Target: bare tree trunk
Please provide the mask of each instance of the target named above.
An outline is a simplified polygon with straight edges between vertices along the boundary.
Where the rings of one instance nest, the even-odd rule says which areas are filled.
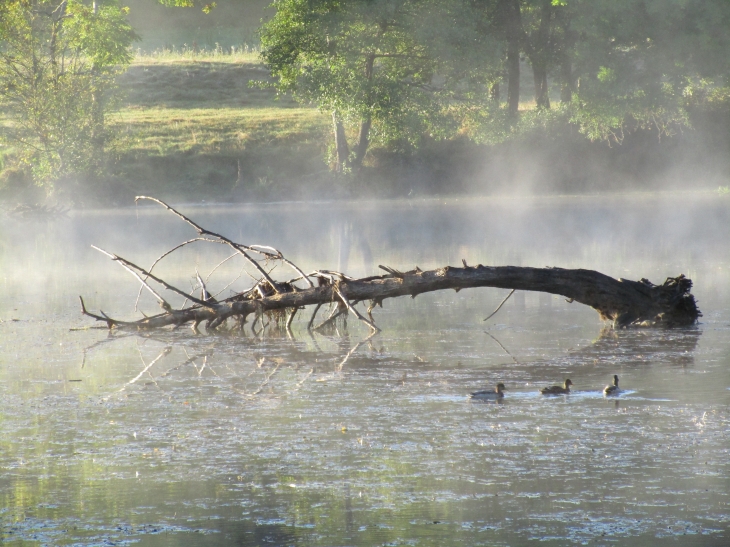
[[[642,326],[681,326],[694,324],[701,315],[691,291],[692,282],[682,275],[668,279],[661,285],[654,285],[644,278],[640,281],[618,280],[592,270],[509,266],[494,267],[482,266],[457,268],[448,266],[424,272],[417,267],[405,273],[382,265],[387,275],[353,279],[339,272],[319,270],[307,275],[274,248],[259,245],[249,246],[237,243],[203,228],[162,202],[153,198],[139,197],[157,202],[196,229],[201,237],[186,242],[165,253],[159,260],[185,245],[196,240],[228,245],[256,268],[260,276],[252,288],[220,301],[210,296],[201,279],[201,298],[196,297],[171,285],[148,271],[121,257],[101,251],[132,274],[155,296],[165,312],[135,321],[124,321],[113,319],[103,312],[96,314],[89,312],[81,299],[82,313],[107,324],[109,328],[153,329],[192,323],[194,331],[200,322],[207,321],[209,329],[214,329],[232,317],[239,318],[242,325],[248,315],[314,305],[318,307],[336,301],[343,312],[349,311],[377,331],[371,313],[375,305],[381,305],[385,299],[408,295],[414,297],[419,294],[438,290],[489,287],[544,292],[559,295],[595,308],[602,319],[611,321],[615,327]],[[251,255],[258,254],[269,264],[281,261],[299,274],[296,278],[285,281],[274,281]],[[186,298],[191,304],[186,308],[175,310],[151,284],[152,282]],[[358,302],[371,301],[367,320],[354,307]],[[294,283],[305,281],[309,287],[299,288]]]
[[[368,115],[361,123],[358,142],[355,148],[355,156],[353,160],[353,167],[356,169],[361,169],[363,161],[369,145],[369,134],[372,122],[371,117]]]
[[[507,49],[507,57],[506,61],[507,67],[508,89],[508,112],[513,115],[517,115],[519,110],[520,88],[520,41],[522,34],[522,28],[520,7],[519,0],[504,0],[503,12],[505,17]]]
[[[344,126],[336,110],[332,114],[333,121],[335,142],[337,161],[335,171],[339,173],[346,169],[348,167],[349,159],[349,148],[345,132]]]
[[[549,92],[547,78],[547,70],[544,64],[540,62],[533,62],[533,73],[535,89],[535,99],[537,108],[544,108],[549,109],[550,107]]]
[[[646,280],[639,281],[618,280],[592,270],[572,270],[557,268],[537,268],[510,266],[490,267],[480,265],[466,268],[446,267],[429,271],[412,270],[404,273],[388,268],[391,274],[360,279],[338,279],[333,282],[326,282],[322,286],[236,301],[232,298],[206,306],[194,306],[181,310],[176,310],[130,323],[93,315],[84,310],[86,314],[108,323],[112,327],[158,328],[186,323],[217,320],[218,324],[229,317],[249,315],[258,312],[330,303],[343,297],[351,302],[372,301],[380,305],[384,299],[408,295],[414,297],[419,294],[440,290],[485,287],[548,292],[594,307],[602,319],[611,321],[615,327],[640,326],[680,326],[693,324],[701,316],[691,292],[692,282],[683,276],[667,279],[663,285],[654,285]]]

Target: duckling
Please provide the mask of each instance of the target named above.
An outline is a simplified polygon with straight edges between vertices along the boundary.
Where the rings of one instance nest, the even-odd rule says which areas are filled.
[[[613,385],[606,386],[603,391],[605,395],[615,395],[619,393],[620,392],[619,383],[619,379],[617,375],[613,375],[614,381]]]
[[[572,382],[570,379],[566,379],[564,383],[564,387],[560,386],[552,386],[541,389],[540,392],[544,395],[570,394],[570,386],[574,384]]]
[[[504,398],[504,393],[502,392],[506,390],[504,383],[499,383],[494,391],[489,390],[481,391],[474,392],[470,394],[470,398],[477,399],[486,399],[495,400]]]

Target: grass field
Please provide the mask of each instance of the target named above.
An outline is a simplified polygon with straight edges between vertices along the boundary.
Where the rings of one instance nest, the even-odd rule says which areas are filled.
[[[353,190],[331,182],[325,162],[332,137],[330,117],[314,108],[300,105],[291,98],[254,84],[269,81],[269,75],[254,49],[243,45],[226,48],[194,49],[188,46],[144,52],[140,50],[133,64],[119,81],[126,99],[122,109],[108,119],[114,138],[112,144],[115,174],[123,186],[135,192],[153,190],[159,195],[192,199],[285,199],[296,197],[317,197],[324,187],[327,196]],[[402,192],[397,180],[416,172],[401,161],[373,148],[370,164],[381,162],[387,175],[383,178],[371,171],[367,189],[360,180],[357,191],[385,195]],[[442,172],[432,176],[446,181],[452,173]],[[434,158],[434,164],[449,163],[450,158]],[[521,108],[529,109],[531,104],[525,103]],[[381,152],[381,159],[373,160]]]
[[[222,199],[239,198],[246,193],[258,198],[283,191],[283,186],[326,169],[324,162],[330,131],[329,118],[314,108],[302,107],[288,97],[280,96],[272,89],[263,89],[251,83],[268,81],[268,73],[258,61],[257,53],[240,48],[236,54],[224,54],[213,51],[163,51],[138,55],[134,63],[118,82],[125,98],[122,108],[107,119],[112,138],[109,153],[114,159],[113,172],[118,182],[134,192],[151,187],[166,198],[183,196],[193,199]]]
[[[465,139],[428,143],[414,155],[392,152],[372,146],[367,158],[368,171],[355,177],[336,177],[329,172],[326,160],[332,139],[330,116],[256,84],[270,79],[255,50],[239,46],[225,49],[161,49],[146,53],[139,51],[130,69],[118,79],[123,100],[118,110],[108,115],[108,179],[92,185],[73,187],[66,194],[79,205],[131,203],[134,194],[143,193],[174,201],[247,201],[252,200],[327,199],[353,195],[370,197],[508,193],[524,188],[549,194],[662,186],[683,152],[691,164],[716,165],[719,150],[725,150],[724,121],[702,138],[657,140],[651,133],[633,135],[632,143],[610,148],[601,143],[590,143],[571,128],[542,139],[537,136],[491,146],[476,145]],[[25,197],[11,188],[30,188],[26,182],[0,178],[0,199],[15,201],[38,200],[38,188]],[[12,149],[0,150],[0,169],[12,163]],[[712,169],[701,177],[716,185]],[[730,171],[726,159],[717,172]],[[524,102],[520,110],[529,110],[535,103]]]

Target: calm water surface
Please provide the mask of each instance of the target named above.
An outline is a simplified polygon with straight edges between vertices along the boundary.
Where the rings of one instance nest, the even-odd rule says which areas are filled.
[[[2,545],[418,545],[729,545],[730,535],[730,201],[711,196],[441,201],[182,208],[202,224],[244,243],[275,245],[305,269],[339,269],[356,276],[378,274],[378,263],[402,269],[468,264],[583,267],[630,279],[646,277],[657,283],[683,272],[692,278],[704,318],[696,328],[668,331],[606,331],[594,310],[548,295],[517,293],[491,321],[482,322],[508,293],[498,289],[475,289],[387,301],[374,315],[383,332],[373,338],[354,319],[314,336],[305,330],[310,311],[301,314],[291,333],[193,335],[188,329],[138,336],[77,329],[93,323],[79,313],[78,296],[83,295],[89,307],[120,318],[133,318],[138,287],[132,277],[89,247],[92,243],[144,265],[195,233],[174,217],[154,208],[85,212],[51,222],[0,221],[0,538]],[[191,247],[161,265],[159,272],[185,289],[229,255],[221,248]],[[250,281],[239,262],[230,259],[215,272],[209,286],[215,291],[241,290]],[[503,381],[509,390],[502,404],[470,402],[468,393]],[[576,393],[546,399],[536,389],[571,377]],[[605,398],[600,390],[618,373],[624,392],[617,398]],[[160,309],[144,294],[139,309],[149,314]]]

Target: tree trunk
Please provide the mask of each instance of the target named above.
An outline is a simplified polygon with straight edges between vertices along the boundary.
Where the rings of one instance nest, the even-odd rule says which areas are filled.
[[[499,104],[500,100],[500,86],[499,82],[495,82],[490,88],[490,99],[495,102]]]
[[[92,170],[95,176],[102,172],[104,161],[105,140],[104,127],[105,121],[104,117],[103,94],[98,85],[98,80],[99,70],[97,66],[92,67],[92,84],[94,87],[92,94],[92,130],[91,141],[93,153],[93,160]],[[98,5],[95,0],[92,4],[93,14],[98,14]]]
[[[561,62],[561,103],[570,103],[572,99],[573,87],[572,64],[570,56],[568,52],[564,52]]]
[[[561,92],[561,102],[566,104],[572,101],[572,97],[575,87],[575,78],[573,74],[573,65],[572,61],[576,39],[576,34],[571,28],[571,15],[569,11],[563,7],[557,7],[555,13],[556,22],[562,28],[562,37],[560,45],[560,70]]]
[[[230,318],[238,318],[242,326],[248,315],[287,309],[294,310],[311,305],[317,306],[337,302],[340,314],[349,311],[377,331],[371,313],[375,305],[382,305],[384,299],[408,295],[414,297],[419,294],[438,290],[489,287],[544,292],[563,296],[594,308],[602,319],[611,321],[615,327],[642,326],[684,326],[694,324],[701,315],[691,291],[692,282],[682,275],[668,279],[661,285],[654,285],[644,278],[640,281],[618,280],[592,270],[509,266],[492,267],[479,265],[475,267],[445,267],[423,272],[419,268],[406,272],[379,266],[389,274],[358,279],[350,278],[341,273],[319,270],[307,275],[275,249],[258,245],[250,246],[237,243],[203,228],[162,202],[153,198],[138,197],[157,202],[195,228],[204,240],[230,246],[258,270],[260,277],[251,289],[219,301],[209,297],[203,283],[200,279],[202,297],[198,298],[173,286],[144,269],[121,257],[99,250],[133,274],[158,300],[165,312],[135,321],[116,320],[103,313],[95,314],[88,311],[81,299],[83,314],[107,323],[109,328],[153,329],[192,323],[195,331],[200,321],[208,321],[208,329],[214,329]],[[279,260],[300,274],[290,281],[274,281],[251,254],[262,255],[268,265]],[[175,311],[150,284],[150,280],[168,290],[185,297],[191,304],[186,308]],[[372,302],[368,310],[369,321],[353,307],[365,300]],[[308,288],[296,287],[295,282],[307,282]],[[174,250],[199,239],[195,239],[178,246]]]
[[[419,294],[438,290],[489,287],[544,292],[559,295],[594,308],[602,319],[611,321],[616,328],[632,326],[682,326],[694,324],[701,315],[691,294],[692,281],[681,275],[676,278],[668,278],[663,285],[654,285],[644,278],[640,282],[613,278],[592,270],[551,268],[537,268],[510,266],[492,267],[479,265],[475,267],[446,267],[429,271],[412,270],[404,273],[388,268],[391,274],[361,279],[347,279],[343,277],[314,288],[287,291],[263,297],[256,293],[256,297],[236,301],[235,297],[206,306],[196,306],[130,322],[117,321],[105,316],[100,319],[113,326],[148,329],[208,320],[220,323],[229,317],[250,315],[261,311],[279,310],[340,301],[340,295],[352,303],[368,300],[381,304],[384,299],[407,295],[414,297]]]
[[[551,37],[552,23],[554,11],[552,0],[541,0],[539,25],[537,31],[528,36],[525,32],[523,37],[525,49],[533,70],[535,93],[535,100],[537,108],[550,108],[549,93],[547,78],[550,60],[553,54],[553,45]]]
[[[105,133],[104,129],[105,123],[104,115],[103,94],[101,90],[97,88],[92,92],[92,128],[91,141],[93,153],[92,162],[93,160],[92,171],[95,177],[102,172],[104,165],[105,139]],[[98,75],[96,69],[92,69],[94,76]],[[96,78],[93,85],[97,85]]]
[[[333,111],[332,116],[333,120],[335,143],[337,159],[335,170],[338,173],[342,172],[348,167],[349,159],[349,149],[345,132],[344,126],[337,112]]]
[[[535,60],[532,65],[535,89],[535,99],[537,108],[544,108],[549,109],[550,107],[549,92],[547,78],[547,70],[545,65],[540,61]]]
[[[359,170],[362,166],[363,161],[369,145],[369,133],[373,122],[369,112],[361,122],[357,146],[355,146],[355,155],[353,161],[353,165],[354,169]],[[374,70],[375,53],[371,53],[367,55],[365,63],[365,77],[368,82],[372,81]]]
[[[368,115],[361,123],[358,142],[355,148],[355,156],[353,160],[353,167],[356,169],[361,169],[363,161],[369,145],[369,132],[371,128],[372,121],[370,116]]]
[[[520,40],[522,33],[522,28],[520,7],[519,0],[504,0],[504,10],[507,47],[507,57],[506,61],[507,67],[508,89],[508,112],[513,115],[517,115],[519,110],[520,88]]]

